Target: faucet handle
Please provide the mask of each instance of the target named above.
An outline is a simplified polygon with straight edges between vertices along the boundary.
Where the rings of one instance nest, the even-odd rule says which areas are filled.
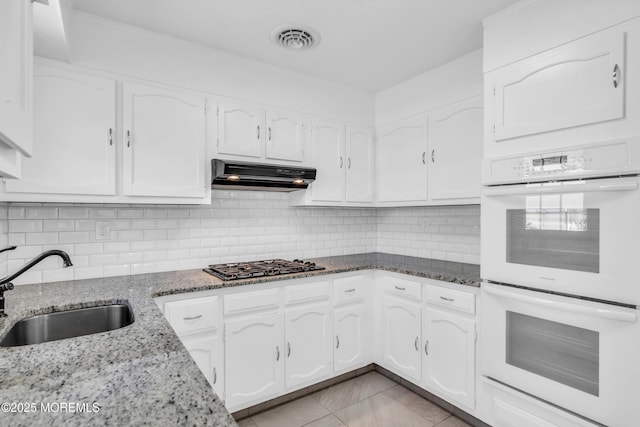
[[[14,250],[18,247],[16,246],[11,246],[7,247],[0,249],[0,253],[11,250]]]
[[[0,286],[0,293],[10,290],[13,290],[14,288],[14,287],[13,283],[9,282],[1,285]]]

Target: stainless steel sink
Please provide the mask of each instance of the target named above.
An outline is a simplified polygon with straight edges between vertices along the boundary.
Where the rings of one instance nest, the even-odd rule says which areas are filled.
[[[134,322],[133,312],[128,304],[122,303],[63,311],[32,316],[18,321],[0,341],[0,347],[10,347],[34,344],[109,331],[127,326]]]

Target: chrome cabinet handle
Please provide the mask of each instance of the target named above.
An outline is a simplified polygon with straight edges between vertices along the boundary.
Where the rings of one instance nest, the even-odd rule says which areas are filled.
[[[271,141],[272,137],[272,129],[270,125],[268,128],[268,140]]]
[[[287,342],[287,357],[290,357],[291,351],[291,347],[289,342]]]
[[[214,365],[213,374],[213,384],[216,384],[217,380],[217,373],[216,368]]]
[[[261,130],[259,125],[257,125],[257,138],[259,141],[261,134]]]
[[[346,293],[351,293],[356,291],[356,289],[354,288],[350,288],[352,289],[347,289],[343,291]]]
[[[200,318],[204,315],[196,315],[198,316],[188,317],[184,317],[183,320],[195,320]]]
[[[615,64],[613,69],[612,76],[612,80],[614,88],[617,88],[619,84],[620,73],[620,69],[618,65],[619,64]]]
[[[422,163],[426,165],[426,151],[422,153]]]
[[[415,345],[416,352],[417,351],[419,351],[418,345],[418,341],[419,339],[420,338],[416,337],[414,345]]]
[[[343,157],[341,156],[338,158],[340,159],[339,168],[343,168]]]
[[[428,357],[429,354],[428,349],[429,341],[427,340],[425,344],[424,351],[425,349],[425,353]]]
[[[279,346],[276,346],[276,361],[279,361],[280,355]]]
[[[127,147],[130,147],[131,145],[131,131],[129,130],[127,130]]]
[[[112,146],[113,146],[113,129],[111,128],[109,128],[109,145]]]
[[[446,297],[440,296],[440,299],[445,300],[443,301],[452,302],[456,300],[452,298],[448,298]]]
[[[347,161],[347,169],[350,169],[351,167],[351,158],[349,157]]]
[[[435,151],[436,150],[432,149],[431,156],[432,163],[436,162],[435,161]]]
[[[404,291],[407,289],[404,287],[400,287],[396,285],[395,284],[395,289],[402,291]]]
[[[338,349],[340,344],[339,337],[340,336],[336,335],[336,349]]]

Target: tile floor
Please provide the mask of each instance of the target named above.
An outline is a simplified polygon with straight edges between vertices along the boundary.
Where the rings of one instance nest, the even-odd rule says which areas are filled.
[[[464,427],[469,425],[453,415],[391,380],[376,372],[370,372],[366,374],[341,383],[242,420],[238,422],[240,427],[334,427],[340,426],[359,427]]]

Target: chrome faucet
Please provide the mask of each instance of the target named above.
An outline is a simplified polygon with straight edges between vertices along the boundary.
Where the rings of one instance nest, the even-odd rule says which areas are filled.
[[[34,258],[19,269],[19,270],[12,274],[8,275],[0,280],[0,318],[8,316],[5,312],[5,305],[4,292],[15,288],[12,281],[21,275],[46,258],[55,255],[61,257],[63,261],[63,267],[69,267],[73,265],[69,256],[67,253],[61,250],[50,250],[42,253]],[[0,253],[10,250],[15,250],[17,246],[11,246],[0,250]]]

